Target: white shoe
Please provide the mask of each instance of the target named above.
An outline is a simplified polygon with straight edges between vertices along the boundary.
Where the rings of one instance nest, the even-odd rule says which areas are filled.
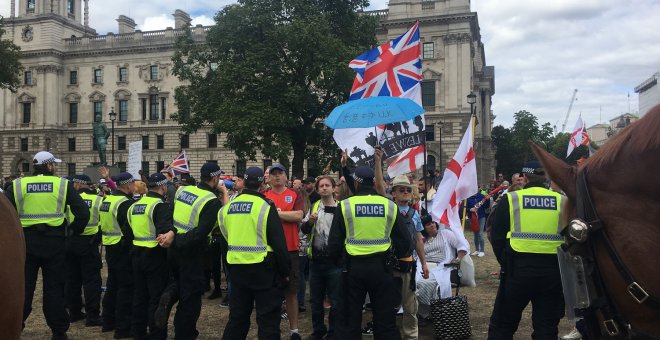
[[[476,256],[480,253],[477,251],[472,252],[470,255],[472,256]]]
[[[478,255],[476,256],[480,257],[484,257],[485,255],[485,253],[483,252],[478,252]]]
[[[582,339],[581,333],[576,329],[574,328],[571,332],[561,337],[560,338],[560,339],[565,340],[573,340]]]

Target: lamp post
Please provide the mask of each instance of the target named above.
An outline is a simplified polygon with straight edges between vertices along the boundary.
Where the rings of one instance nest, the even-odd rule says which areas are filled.
[[[115,122],[117,114],[114,111],[114,107],[112,107],[110,112],[108,113],[110,118],[111,124],[111,137],[112,141],[111,148],[111,162],[114,167],[115,164],[114,154],[115,150],[115,141],[114,134]]]
[[[442,174],[443,165],[443,161],[442,144],[442,131],[444,124],[444,122],[440,121],[437,123],[439,127],[439,159],[439,165],[438,170],[439,168]]]
[[[475,115],[474,109],[474,105],[476,102],[476,94],[473,93],[475,92],[469,92],[471,93],[467,95],[467,101],[470,105],[471,110],[470,111],[471,116],[474,115]]]

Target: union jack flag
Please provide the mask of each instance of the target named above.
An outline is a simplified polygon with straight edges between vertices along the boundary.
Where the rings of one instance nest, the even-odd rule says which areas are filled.
[[[186,174],[190,173],[190,172],[186,155],[185,150],[182,150],[168,166],[164,170],[171,172],[173,175]]]
[[[408,97],[404,95],[419,84],[422,79],[418,22],[416,22],[413,27],[404,34],[395,39],[369,51],[365,52],[350,62],[349,67],[355,70],[357,74],[348,100],[353,100],[375,96]]]

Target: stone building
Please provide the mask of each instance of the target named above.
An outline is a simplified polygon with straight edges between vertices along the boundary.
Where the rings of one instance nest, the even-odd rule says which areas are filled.
[[[475,130],[475,149],[479,179],[479,184],[485,184],[495,176],[494,148],[491,139],[492,123],[495,117],[491,109],[491,99],[495,92],[494,75],[494,67],[486,65],[484,46],[481,39],[477,13],[470,11],[470,0],[389,0],[389,9],[367,12],[380,18],[377,33],[379,42],[383,42],[401,35],[419,20],[420,36],[423,62],[422,103],[426,112],[428,156],[427,161],[429,168],[444,168],[454,155],[469,121],[471,107],[466,98],[471,92],[476,95],[474,107],[479,122]]]
[[[660,72],[656,72],[650,77],[634,88],[634,91],[638,94],[638,98],[639,112],[641,118],[651,109],[660,103],[660,87],[658,84],[658,79],[660,79]]]
[[[99,36],[89,23],[88,0],[11,0],[11,16],[5,19],[6,37],[22,48],[23,83],[15,94],[7,90],[0,92],[0,174],[5,175],[31,172],[31,155],[40,150],[49,149],[65,162],[60,167],[59,174],[71,174],[99,161],[92,139],[92,123],[98,113],[111,130],[110,112],[114,113],[114,135],[107,147],[107,162],[113,163],[112,146],[114,141],[114,162],[121,168],[126,168],[129,142],[143,141],[143,170],[147,173],[154,172],[170,162],[183,147],[186,151],[193,175],[197,177],[199,167],[208,160],[216,160],[227,173],[239,173],[250,165],[267,166],[272,160],[258,158],[256,162],[238,160],[233,152],[223,148],[223,137],[204,129],[190,135],[180,134],[178,124],[170,118],[177,111],[173,90],[182,83],[172,74],[172,60],[175,40],[191,22],[191,18],[181,10],[174,11],[175,27],[157,31],[141,32],[131,18],[119,15],[117,32]],[[456,149],[467,123],[470,108],[465,97],[472,91],[477,95],[475,109],[479,118],[476,135],[478,170],[482,181],[493,176],[494,163],[490,140],[490,131],[493,118],[489,102],[494,92],[494,68],[486,65],[476,13],[470,12],[469,0],[407,1],[391,0],[388,10],[367,13],[379,16],[378,40],[383,41],[401,34],[416,20],[420,20],[420,30],[424,45],[424,104],[428,112],[429,158],[431,166],[440,167],[446,165]],[[202,42],[208,28],[200,25],[192,27],[194,39]]]

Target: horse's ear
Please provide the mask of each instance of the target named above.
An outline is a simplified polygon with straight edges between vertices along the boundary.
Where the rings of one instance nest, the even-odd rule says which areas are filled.
[[[543,166],[547,176],[560,187],[571,200],[574,200],[576,195],[576,178],[577,172],[576,167],[569,165],[561,159],[559,159],[534,143],[530,141],[529,144]]]

